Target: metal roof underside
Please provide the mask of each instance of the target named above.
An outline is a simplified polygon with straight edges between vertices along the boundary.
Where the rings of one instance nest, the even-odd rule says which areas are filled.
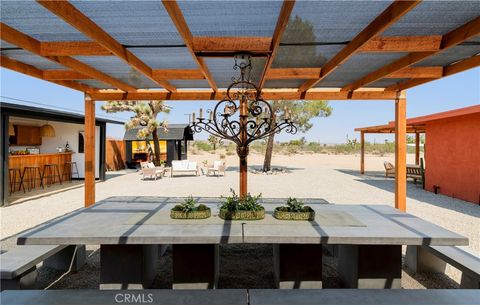
[[[26,70],[36,69],[34,76],[63,85],[67,83],[82,86],[79,90],[104,92],[108,89],[130,91],[119,87],[115,80],[131,88],[169,91],[196,90],[212,90],[212,82],[221,90],[225,89],[240,72],[233,69],[233,54],[245,51],[258,40],[259,46],[252,50],[253,62],[252,80],[263,89],[293,89],[314,91],[328,88],[343,89],[359,83],[353,90],[377,88],[410,88],[402,84],[417,78],[415,75],[384,75],[362,83],[380,70],[414,53],[410,49],[389,51],[357,49],[324,77],[318,73],[281,75],[289,68],[304,72],[317,68],[323,69],[366,28],[396,1],[297,1],[287,15],[288,20],[280,35],[278,45],[273,45],[279,21],[283,15],[283,1],[177,1],[177,5],[186,29],[191,33],[191,41],[185,39],[171,15],[168,6],[160,1],[72,1],[68,2],[82,15],[92,21],[123,47],[139,59],[152,74],[142,72],[139,67],[113,54],[75,54],[67,57],[100,72],[83,77],[59,79],[46,77],[49,72],[80,71],[59,62],[55,56],[43,55],[43,44],[57,42],[91,42],[111,51],[104,43],[91,38],[86,31],[44,5],[33,1],[0,1],[1,23],[28,36],[42,44],[40,54],[15,44],[9,37],[1,41],[1,56],[29,66],[20,68],[15,64],[2,63],[3,67],[27,74]],[[480,18],[480,1],[422,1],[371,38],[444,36],[465,25]],[[470,63],[469,68],[479,66],[480,37],[477,33],[445,50],[440,49],[429,56],[404,67],[422,68],[435,66],[445,69],[460,62],[477,57],[475,63]],[[437,76],[422,77],[428,82],[451,74],[441,73]],[[319,79],[315,84],[305,87],[305,83]],[[268,59],[273,53],[274,58],[270,65]],[[175,89],[166,89],[165,82]]]

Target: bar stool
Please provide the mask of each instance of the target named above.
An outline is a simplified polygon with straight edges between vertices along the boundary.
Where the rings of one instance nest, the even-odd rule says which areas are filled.
[[[10,195],[15,192],[16,192],[16,186],[18,183],[18,192],[23,186],[23,190],[25,194],[25,188],[23,184],[22,178],[22,174],[20,169],[18,168],[9,168],[9,179],[10,191]]]
[[[44,164],[43,171],[42,180],[43,182],[46,177],[46,183],[47,187],[51,185],[56,183],[56,179],[58,176],[59,183],[62,184],[62,181],[60,173],[58,164]]]
[[[77,176],[77,178],[80,178],[78,169],[77,164],[77,163],[73,161],[69,161],[64,163],[63,168],[62,175],[62,179],[64,179],[64,181],[68,180],[63,178],[67,177],[70,182],[72,181],[72,177],[75,173]]]
[[[21,179],[21,182],[24,186],[26,182],[28,191],[32,191],[30,190],[36,188],[36,181],[38,180],[40,181],[40,185],[43,189],[44,188],[43,179],[42,172],[41,174],[40,166],[26,166],[23,171]]]

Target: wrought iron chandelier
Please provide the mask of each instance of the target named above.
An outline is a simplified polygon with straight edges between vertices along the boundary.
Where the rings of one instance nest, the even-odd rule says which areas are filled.
[[[237,153],[240,159],[240,195],[245,195],[247,192],[247,158],[249,151],[249,144],[256,140],[264,139],[274,133],[279,133],[283,131],[290,134],[294,134],[298,131],[292,119],[292,111],[285,108],[283,117],[277,117],[270,104],[261,97],[261,91],[250,79],[252,68],[251,56],[247,54],[241,54],[234,57],[234,70],[240,70],[240,74],[239,78],[232,77],[232,82],[227,89],[226,93],[226,97],[217,103],[213,110],[207,110],[208,119],[204,117],[203,108],[200,109],[198,118],[195,118],[195,113],[192,113],[190,127],[193,133],[197,133],[205,131],[223,140],[228,140],[236,143],[237,149]]]

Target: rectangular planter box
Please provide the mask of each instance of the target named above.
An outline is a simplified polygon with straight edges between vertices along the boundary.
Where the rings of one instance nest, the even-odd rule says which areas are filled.
[[[224,209],[220,209],[220,213],[219,214],[220,218],[227,220],[260,220],[264,218],[265,216],[265,211],[264,209],[257,211],[229,211]]]

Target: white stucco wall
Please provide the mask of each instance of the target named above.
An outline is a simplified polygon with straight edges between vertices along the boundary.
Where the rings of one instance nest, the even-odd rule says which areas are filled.
[[[54,127],[55,131],[55,137],[51,138],[47,137],[42,137],[42,144],[40,147],[40,153],[55,153],[58,146],[64,147],[68,141],[71,150],[75,152],[72,156],[72,161],[76,161],[81,179],[84,178],[84,167],[85,153],[78,153],[78,141],[79,133],[84,131],[84,125],[49,121],[48,123]],[[95,146],[95,160],[96,164],[95,171],[96,177],[99,178],[100,166],[100,127],[96,125]],[[33,126],[40,126],[46,123],[45,121],[20,119],[16,121],[13,117],[12,120],[14,124]],[[9,150],[21,150],[27,148],[23,146],[11,146]]]

